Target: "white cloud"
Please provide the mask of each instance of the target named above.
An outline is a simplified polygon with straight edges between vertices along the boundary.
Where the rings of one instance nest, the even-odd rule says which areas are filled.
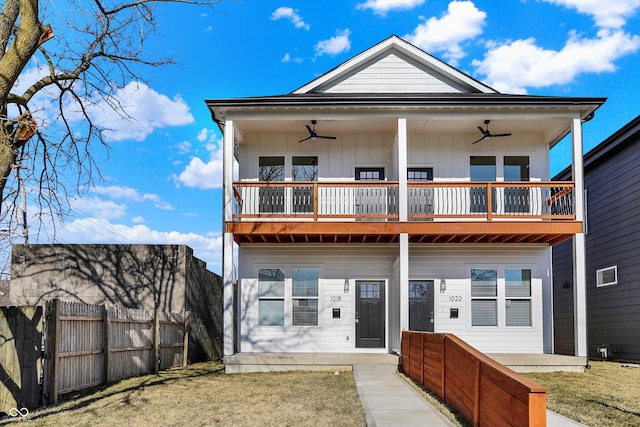
[[[183,142],[176,144],[176,148],[177,148],[180,154],[186,154],[190,152],[192,147],[192,146],[191,142],[187,141],[183,141]]]
[[[303,58],[298,57],[292,58],[290,54],[288,53],[287,52],[281,60],[281,62],[286,63],[293,62],[297,64],[299,64],[303,62],[304,61]]]
[[[126,186],[95,186],[90,190],[94,193],[101,195],[105,195],[112,199],[122,199],[135,202],[152,202],[156,208],[163,210],[175,210],[172,206],[163,200],[162,197],[156,194],[148,193],[141,193],[137,190]]]
[[[640,6],[640,0],[543,0],[549,3],[560,5],[570,8],[574,8],[580,13],[591,15],[594,19],[597,26],[603,28],[620,29],[626,22],[626,18],[634,14]]]
[[[198,134],[196,138],[198,141],[202,142],[206,141],[210,132],[207,128],[203,128]]]
[[[220,272],[222,240],[220,233],[212,232],[205,235],[193,233],[184,233],[176,231],[163,231],[153,230],[145,225],[139,224],[132,226],[111,223],[108,219],[91,217],[78,219],[68,223],[59,229],[55,240],[61,243],[85,243],[144,244],[183,244],[193,248],[195,256],[207,262],[208,270]]]
[[[81,212],[86,215],[94,216],[109,219],[115,219],[122,218],[126,212],[126,205],[117,203],[109,200],[104,200],[98,197],[85,198],[77,197],[71,200],[70,204],[73,211]]]
[[[448,61],[454,66],[464,55],[462,43],[482,33],[482,29],[485,23],[486,13],[480,10],[470,1],[451,1],[448,6],[447,12],[439,18],[434,17],[430,18],[414,29],[413,33],[403,36],[406,40],[428,52],[443,52]]]
[[[301,16],[296,11],[290,7],[278,7],[272,14],[270,19],[275,20],[283,19],[287,19],[297,28],[302,28],[306,30],[310,30],[310,25],[305,23]]]
[[[204,189],[208,189],[221,188],[222,184],[223,154],[222,143],[220,140],[217,144],[208,144],[206,147],[210,154],[209,158],[206,162],[198,157],[194,157],[185,168],[178,176],[174,176],[174,180],[178,183],[190,187]]]
[[[136,224],[143,224],[147,222],[143,216],[139,215],[137,215],[131,219],[132,222]]]
[[[374,13],[382,15],[386,14],[388,11],[393,10],[412,9],[423,4],[426,0],[366,0],[365,2],[359,3],[356,7],[359,9],[371,9]]]
[[[346,29],[336,31],[336,36],[329,39],[318,42],[315,47],[316,56],[320,56],[326,54],[333,56],[350,50],[351,44],[349,38],[350,34],[350,30]]]
[[[92,100],[93,104],[87,108],[90,117],[96,124],[106,129],[104,133],[105,138],[110,141],[134,140],[142,141],[155,130],[171,126],[180,126],[192,123],[194,120],[185,101],[178,94],[172,99],[165,95],[158,93],[142,82],[130,82],[125,87],[117,89],[109,105],[105,100],[96,95]],[[125,117],[114,110],[111,106],[115,103],[124,111]],[[80,115],[76,115],[76,119],[80,119]]]
[[[578,74],[587,72],[598,73],[615,71],[614,61],[627,54],[637,51],[640,47],[640,37],[627,34],[622,31],[603,30],[599,31],[596,38],[583,38],[572,32],[566,44],[560,51],[546,49],[537,46],[534,38],[513,41],[500,45],[491,46],[483,59],[472,61],[478,73],[486,76],[485,82],[499,91],[505,93],[526,93],[526,87],[543,87],[558,84],[570,83]]]

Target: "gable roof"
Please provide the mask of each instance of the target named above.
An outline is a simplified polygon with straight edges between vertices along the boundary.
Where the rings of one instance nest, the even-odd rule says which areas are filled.
[[[292,92],[292,94],[332,93],[441,93],[498,93],[497,91],[438,59],[395,35],[388,38],[350,59],[326,73]]]

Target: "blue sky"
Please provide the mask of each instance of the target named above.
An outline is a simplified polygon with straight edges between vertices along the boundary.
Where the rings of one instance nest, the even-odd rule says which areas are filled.
[[[116,130],[107,135],[111,149],[107,152],[97,146],[94,153],[104,179],[71,202],[71,213],[55,232],[31,230],[31,243],[175,243],[189,245],[211,270],[220,273],[221,235],[221,137],[204,104],[204,99],[284,94],[290,92],[393,34],[401,37],[503,93],[609,98],[591,122],[584,124],[585,150],[589,150],[640,113],[640,0],[477,0],[473,1],[407,0],[243,1],[223,0],[213,9],[176,4],[160,6],[160,36],[148,46],[154,54],[173,57],[179,65],[142,70],[145,82],[131,82],[119,93],[130,115],[138,121],[126,121],[98,108],[93,116]],[[552,152],[551,171],[556,173],[569,163],[570,146],[562,142]],[[13,242],[22,243],[17,234]]]

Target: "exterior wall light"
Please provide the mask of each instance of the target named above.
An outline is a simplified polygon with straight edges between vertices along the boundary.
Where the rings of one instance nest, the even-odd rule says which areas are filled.
[[[347,294],[349,293],[349,288],[350,284],[349,283],[349,279],[345,279],[344,284],[344,293]]]
[[[440,292],[443,293],[446,291],[446,281],[445,279],[441,279],[440,284]]]

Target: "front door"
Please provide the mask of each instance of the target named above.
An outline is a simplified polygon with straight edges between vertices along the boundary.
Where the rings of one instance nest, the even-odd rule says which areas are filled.
[[[409,282],[409,330],[416,331],[421,331],[434,332],[434,298],[433,294],[434,280],[413,280]]]
[[[356,348],[385,348],[385,281],[356,281]]]

